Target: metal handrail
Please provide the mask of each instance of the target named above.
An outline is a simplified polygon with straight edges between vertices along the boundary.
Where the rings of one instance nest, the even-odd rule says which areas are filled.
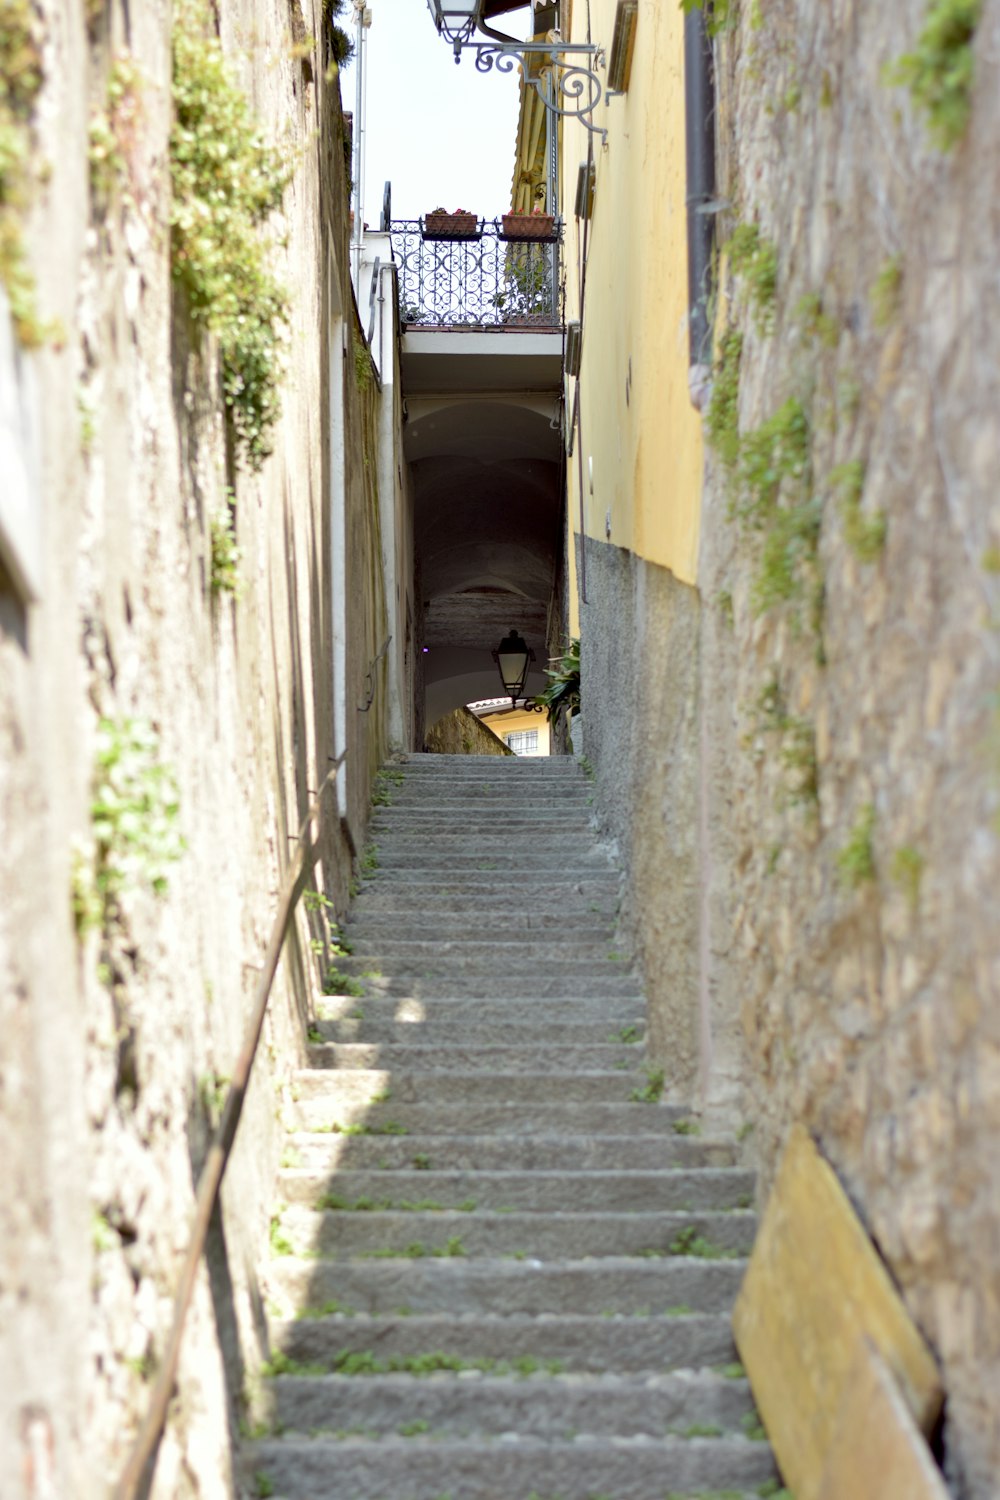
[[[535,238],[505,232],[502,220],[475,220],[475,230],[468,234],[430,235],[423,220],[394,220],[389,223],[393,258],[396,265],[400,320],[405,327],[429,328],[456,327],[480,328],[533,327],[550,329],[561,327],[561,221],[556,221],[551,233],[540,232]]]
[[[347,754],[346,749],[335,761],[315,795],[297,834],[297,848],[283,881],[276,915],[239,1056],[234,1069],[220,1122],[199,1179],[188,1247],[175,1296],[172,1322],[165,1352],[151,1394],[149,1406],[130,1455],[113,1492],[114,1500],[133,1500],[162,1434],[175,1379],[183,1331],[207,1234],[237,1131],[267,1007],[283,944],[297,902],[319,851],[310,831],[314,819],[318,816],[324,794],[332,786]]]

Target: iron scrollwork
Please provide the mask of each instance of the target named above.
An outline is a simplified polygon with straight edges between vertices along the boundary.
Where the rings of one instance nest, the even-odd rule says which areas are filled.
[[[463,49],[475,52],[475,69],[484,74],[495,70],[500,73],[511,73],[518,62],[522,65],[525,83],[535,89],[544,104],[558,116],[578,119],[590,132],[606,140],[607,130],[593,124],[591,116],[604,95],[603,84],[595,69],[602,63],[603,55],[600,49],[567,47],[557,53],[548,44],[535,47],[528,43],[516,48],[492,43],[471,43]],[[587,67],[583,61],[567,60],[575,51],[583,51],[593,65]],[[544,72],[537,67],[538,60],[548,64]],[[547,81],[551,76],[554,86],[550,92]]]
[[[392,252],[398,271],[399,319],[406,327],[529,327],[554,329],[561,327],[560,246],[561,228],[557,225],[552,237],[525,240],[505,237],[501,221],[483,222],[474,238],[432,238],[418,219],[391,223]]]

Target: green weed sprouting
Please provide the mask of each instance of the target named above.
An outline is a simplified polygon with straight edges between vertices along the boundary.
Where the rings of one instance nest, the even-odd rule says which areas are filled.
[[[885,260],[881,266],[870,289],[870,298],[874,324],[877,329],[885,329],[896,317],[900,309],[903,274],[902,257],[897,255]]]
[[[794,317],[808,335],[828,348],[836,348],[839,341],[840,331],[836,321],[824,308],[822,295],[817,292],[803,294],[796,305]]]
[[[37,32],[38,20],[31,0],[0,0],[0,281],[6,290],[15,331],[19,342],[26,348],[38,347],[53,331],[40,322],[37,309],[35,278],[28,265],[21,224],[30,202],[32,181],[32,152],[31,121],[43,81],[42,50]]]
[[[128,191],[130,169],[143,119],[142,95],[144,84],[142,72],[126,50],[115,57],[110,67],[104,104],[92,115],[89,130],[88,155],[91,185],[96,198],[103,204],[118,187]]]
[[[665,1082],[663,1069],[647,1069],[647,1084],[642,1088],[633,1089],[629,1096],[630,1102],[653,1104],[658,1103],[662,1096]]]
[[[845,541],[850,549],[860,561],[867,563],[875,562],[884,548],[887,526],[886,516],[881,509],[866,514],[861,508],[865,471],[862,462],[855,460],[834,467],[828,477],[831,487],[839,492],[839,507],[843,523]]]
[[[219,42],[208,34],[207,12],[200,0],[182,0],[176,10],[172,41],[174,125],[169,142],[173,199],[171,220],[173,276],[187,294],[194,323],[216,336],[220,352],[224,398],[232,418],[237,444],[252,469],[259,469],[272,449],[271,430],[280,412],[279,386],[283,375],[283,335],[289,319],[289,292],[269,267],[272,245],[260,230],[265,220],[279,205],[293,170],[286,153],[266,143],[246,98],[233,81]]]
[[[724,248],[734,272],[741,280],[757,331],[763,334],[771,330],[774,320],[777,280],[777,251],[773,243],[761,236],[758,224],[740,224],[734,230]]]
[[[230,494],[224,510],[211,518],[210,525],[210,587],[213,595],[227,593],[238,599],[242,592],[242,580],[239,572],[243,553],[237,543],[235,508]]]
[[[327,970],[322,983],[322,992],[326,995],[344,995],[359,998],[365,995],[364,986],[352,976],[345,975],[333,966]]]
[[[160,760],[159,738],[147,721],[132,718],[104,719],[99,721],[90,807],[90,835],[86,847],[77,849],[73,881],[72,906],[78,933],[97,926],[107,933],[120,918],[122,904],[131,892],[146,888],[159,897],[166,894],[168,866],[180,858],[186,846],[178,827],[179,797],[174,771]]]
[[[863,809],[850,834],[846,843],[837,855],[838,872],[842,883],[855,890],[875,878],[876,870],[872,838],[875,825],[875,805],[869,802]]]
[[[895,884],[899,886],[912,909],[916,909],[919,903],[920,889],[925,866],[924,856],[913,846],[903,845],[895,849],[890,866],[890,875]]]
[[[902,55],[884,69],[883,78],[890,85],[907,87],[917,108],[924,113],[932,143],[943,152],[949,152],[964,135],[969,120],[974,73],[973,41],[982,13],[982,0],[931,0],[914,50]]]
[[[781,485],[787,481],[804,481],[808,478],[810,447],[810,424],[805,408],[797,398],[791,396],[768,420],[742,437],[739,450],[739,478],[744,494],[744,503],[738,507],[739,513],[755,524],[763,526],[770,520],[777,504]]]
[[[706,429],[709,442],[727,471],[732,475],[737,467],[740,454],[740,439],[738,419],[738,399],[743,336],[738,330],[731,328],[725,332],[720,344],[706,420]]]

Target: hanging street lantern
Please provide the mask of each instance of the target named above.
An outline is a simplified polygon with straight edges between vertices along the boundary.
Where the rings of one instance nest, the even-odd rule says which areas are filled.
[[[607,129],[594,124],[592,114],[605,97],[605,85],[597,70],[604,67],[604,49],[590,42],[568,43],[554,30],[545,37],[522,42],[490,27],[486,15],[486,0],[427,0],[437,32],[452,46],[457,64],[464,48],[473,52],[478,72],[511,72],[521,63],[525,85],[534,89],[552,116],[576,118],[591,133],[607,139]],[[472,40],[476,33],[489,40]]]
[[[510,697],[513,705],[523,695],[530,662],[535,661],[535,654],[513,627],[509,633],[491,653],[492,657],[497,664],[505,694]]]

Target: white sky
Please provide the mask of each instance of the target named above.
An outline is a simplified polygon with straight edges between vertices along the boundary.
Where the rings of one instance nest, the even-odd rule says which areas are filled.
[[[509,208],[516,139],[518,102],[517,70],[505,75],[477,73],[473,56],[467,53],[456,67],[450,46],[438,36],[426,0],[368,0],[374,17],[368,34],[367,155],[364,219],[377,228],[385,180],[392,181],[392,218],[415,218],[441,204],[450,211],[461,206],[492,219]],[[498,29],[523,36],[530,21],[529,9],[501,19]],[[356,69],[353,63],[341,75],[344,109],[354,110]],[[347,27],[350,12],[340,22]]]

